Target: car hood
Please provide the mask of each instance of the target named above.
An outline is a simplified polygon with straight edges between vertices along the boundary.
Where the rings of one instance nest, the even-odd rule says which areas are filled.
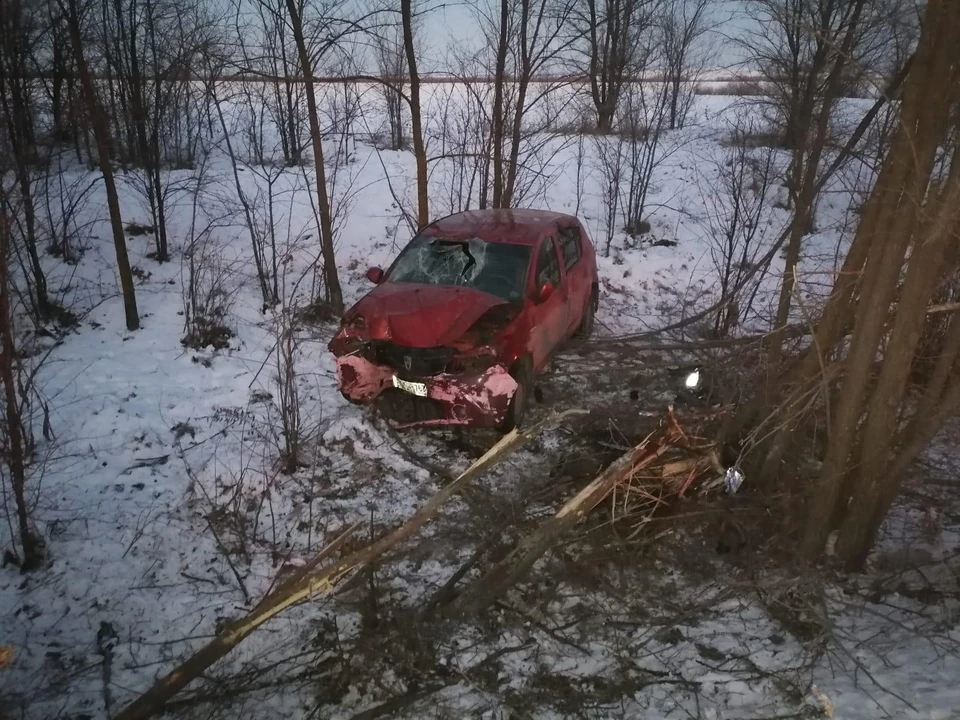
[[[377,287],[353,306],[344,319],[350,322],[362,317],[369,339],[390,341],[406,347],[425,348],[449,345],[460,339],[481,316],[493,307],[509,304],[502,299],[472,288],[462,287],[387,282]]]

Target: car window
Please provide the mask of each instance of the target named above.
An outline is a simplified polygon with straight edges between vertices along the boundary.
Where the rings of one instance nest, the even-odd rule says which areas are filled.
[[[561,240],[561,248],[564,259],[565,266],[567,270],[573,267],[579,260],[581,256],[580,235],[579,229],[575,227],[568,227],[560,230]]]
[[[555,286],[559,285],[561,278],[559,265],[554,247],[554,243],[552,238],[546,238],[542,244],[538,259],[537,270],[537,287],[539,288],[548,282]]]
[[[504,243],[490,243],[476,238],[458,240],[418,235],[404,248],[386,279],[392,282],[471,287],[510,302],[522,301],[531,254],[530,246]]]

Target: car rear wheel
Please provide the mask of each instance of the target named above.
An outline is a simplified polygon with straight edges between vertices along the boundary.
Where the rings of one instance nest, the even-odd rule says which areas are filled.
[[[517,388],[512,398],[505,417],[499,428],[502,432],[508,432],[521,426],[533,387],[533,375],[528,361],[524,359],[517,362],[511,369],[510,374],[517,383]]]

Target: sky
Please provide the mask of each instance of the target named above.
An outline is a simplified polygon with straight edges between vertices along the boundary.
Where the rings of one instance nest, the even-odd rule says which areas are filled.
[[[442,72],[450,70],[446,63],[447,48],[451,46],[460,48],[476,46],[479,38],[479,29],[476,19],[474,5],[492,0],[473,0],[469,2],[452,0],[446,3],[429,5],[433,9],[424,16],[421,22],[423,44],[431,49],[424,59],[424,72]],[[743,60],[737,41],[749,26],[749,22],[744,16],[744,0],[714,0],[709,11],[709,22],[713,29],[710,41],[716,49],[716,59],[711,69],[722,69],[735,67]]]

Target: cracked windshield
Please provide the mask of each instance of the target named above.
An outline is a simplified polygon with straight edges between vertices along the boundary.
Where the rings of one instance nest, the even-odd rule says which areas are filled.
[[[491,243],[475,238],[460,240],[417,236],[401,255],[389,276],[389,281],[411,283],[471,287],[510,302],[521,302],[531,251],[530,246],[501,243]]]

